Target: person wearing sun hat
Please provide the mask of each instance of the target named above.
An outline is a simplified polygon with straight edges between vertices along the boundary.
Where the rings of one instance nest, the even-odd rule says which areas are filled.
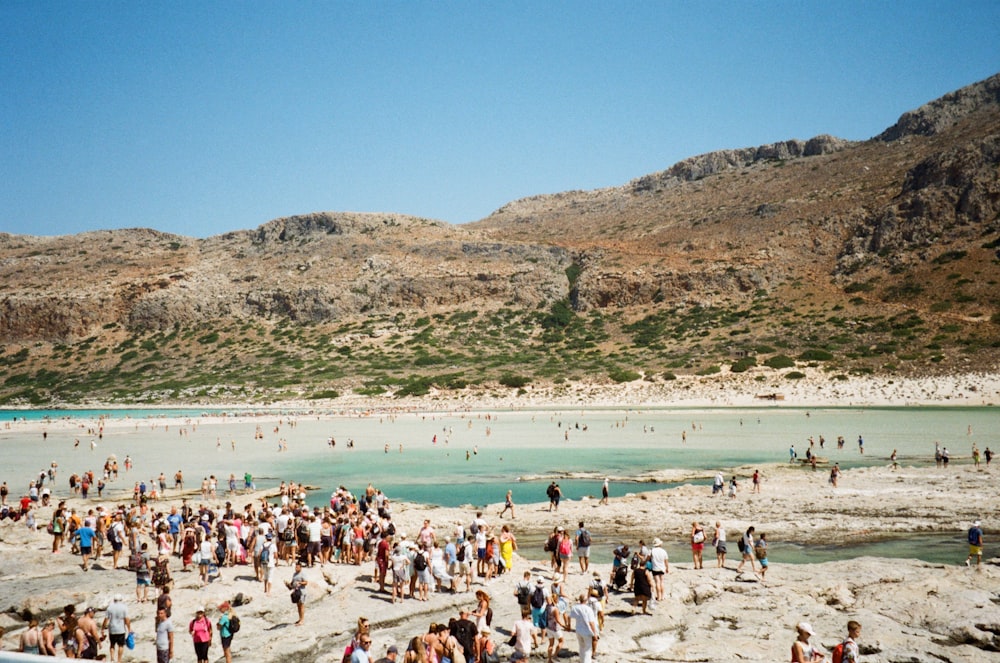
[[[662,601],[664,598],[664,581],[663,577],[669,570],[668,554],[662,546],[662,541],[658,538],[654,538],[652,543],[653,547],[650,553],[650,570],[652,574],[654,582],[654,597],[656,601]]]
[[[191,635],[198,663],[208,663],[208,652],[211,644],[212,636],[212,627],[211,623],[206,616],[206,611],[203,607],[199,607],[196,612],[196,616],[189,624],[189,632]]]
[[[792,663],[817,663],[823,660],[824,656],[822,652],[817,648],[809,643],[809,638],[815,634],[811,625],[807,622],[800,622],[796,625],[797,639],[792,645],[791,656]]]
[[[982,557],[983,533],[981,526],[981,522],[977,519],[968,532],[969,554],[965,562],[966,566],[970,566],[971,558],[976,555],[977,561],[977,566],[981,564]]]

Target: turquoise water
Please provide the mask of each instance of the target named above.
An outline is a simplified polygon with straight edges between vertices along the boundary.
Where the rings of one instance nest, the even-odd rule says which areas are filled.
[[[142,409],[67,411],[0,411],[0,422],[12,422],[14,417],[33,420],[70,418],[74,426],[53,426],[47,438],[20,430],[16,422],[0,429],[0,443],[6,454],[0,477],[15,486],[57,460],[64,476],[90,469],[98,471],[109,453],[134,458],[133,481],[184,470],[189,486],[211,473],[221,478],[250,471],[262,487],[287,479],[319,487],[311,499],[320,504],[338,484],[357,492],[371,482],[395,499],[447,506],[476,505],[501,501],[507,489],[513,489],[515,502],[543,501],[547,482],[557,479],[568,499],[599,494],[603,477],[610,477],[612,496],[670,486],[650,480],[656,474],[675,469],[707,481],[716,470],[787,461],[789,445],[794,444],[801,457],[813,436],[817,454],[846,468],[885,463],[894,448],[903,466],[932,463],[935,441],[949,448],[955,463],[968,462],[972,442],[1000,450],[994,408],[791,408],[772,406],[756,408],[536,411],[501,411],[492,418],[471,414],[400,415],[325,419],[302,413],[292,414],[296,426],[260,421],[236,410]],[[129,420],[124,426],[108,428],[102,440],[86,434],[100,415]],[[177,424],[165,431],[161,418],[190,419],[183,437]],[[288,452],[278,452],[277,439],[287,439]],[[865,438],[865,454],[858,453],[857,435]],[[835,449],[838,434],[847,439],[843,450]],[[260,424],[265,438],[257,441],[253,432]],[[826,449],[817,447],[820,435],[826,438]],[[334,448],[326,444],[331,435],[338,441]],[[222,428],[208,421],[225,421]]]
[[[305,413],[287,413],[279,425],[237,410],[145,409],[54,411],[0,411],[0,447],[5,455],[0,474],[15,493],[55,460],[61,467],[55,495],[67,492],[66,479],[71,472],[99,471],[108,454],[133,457],[136,468],[108,490],[129,490],[134,481],[152,479],[163,471],[172,487],[173,472],[183,469],[189,487],[196,487],[202,476],[217,475],[222,491],[229,475],[251,471],[260,487],[276,486],[283,479],[315,486],[310,503],[325,504],[331,491],[342,484],[359,494],[370,481],[394,499],[433,505],[456,506],[499,503],[510,488],[517,503],[546,501],[545,487],[555,479],[569,499],[599,495],[604,477],[610,477],[612,496],[670,487],[662,472],[680,471],[688,483],[708,484],[715,471],[785,461],[792,443],[803,457],[810,435],[816,442],[816,453],[846,468],[885,463],[894,448],[902,465],[932,464],[935,442],[948,447],[955,463],[969,462],[971,444],[1000,450],[995,408],[802,408],[764,407],[756,408],[536,411],[502,411],[490,418],[472,414],[452,414],[319,418]],[[935,563],[959,564],[965,555],[963,533],[913,536],[849,545],[803,547],[785,543],[772,547],[772,561],[787,563],[815,562],[864,556],[916,558]],[[609,562],[616,542],[595,540],[594,562]],[[55,420],[45,438],[14,420]],[[107,427],[102,439],[88,433],[103,414],[125,424]],[[681,545],[667,550],[676,563],[688,563],[691,552]],[[864,435],[865,454],[858,453],[857,435]],[[838,434],[847,439],[843,450],[835,449]],[[278,452],[278,439],[287,440],[287,451]],[[188,420],[165,427],[165,418]],[[817,448],[820,434],[826,438],[826,449]],[[254,437],[259,425],[265,438]],[[521,539],[524,545],[542,544]]]
[[[769,561],[773,563],[797,564],[806,563],[818,563],[868,557],[899,559],[916,559],[931,563],[953,565],[962,564],[968,551],[965,532],[952,533],[925,533],[918,535],[898,535],[883,540],[831,545],[803,545],[784,541],[771,543],[769,547]],[[591,549],[591,563],[596,564],[612,564],[614,548],[621,542],[604,540],[596,536]],[[692,563],[690,547],[667,540],[664,545],[672,564],[690,568]],[[526,556],[544,559],[549,555],[543,551],[544,541],[540,538],[518,536],[519,548]],[[727,566],[732,569],[740,560],[739,552],[735,550],[735,543],[730,542],[727,557]],[[706,546],[703,557],[705,567],[715,567],[716,561],[715,551]],[[729,535],[734,540],[738,533],[734,532]]]

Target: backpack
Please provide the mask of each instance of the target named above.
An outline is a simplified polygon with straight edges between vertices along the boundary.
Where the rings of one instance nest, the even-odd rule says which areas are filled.
[[[571,554],[572,550],[570,539],[566,538],[561,541],[559,545],[559,554],[562,555],[567,556]]]
[[[466,552],[465,554],[466,546],[461,544],[458,549],[456,554],[456,558],[458,562],[465,562]]]
[[[477,521],[478,519],[472,521],[470,525],[469,529],[472,535],[474,536],[478,534],[479,529]]]
[[[531,607],[536,609],[540,609],[546,605],[545,597],[543,589],[540,587],[536,587],[532,594],[530,599],[530,603]]]
[[[270,548],[268,544],[264,544],[266,545],[261,549],[260,560],[261,564],[269,564],[270,558]]]
[[[590,547],[592,540],[591,535],[588,530],[582,528],[579,538],[579,547]]]
[[[420,571],[425,571],[427,568],[427,561],[426,557],[423,552],[418,552],[414,559],[414,566],[415,570]]]
[[[744,537],[741,537],[738,539],[737,546],[740,553],[745,553],[746,551],[746,545]]]
[[[968,532],[968,541],[970,545],[978,545],[979,539],[979,530],[973,526]]]
[[[523,582],[518,585],[516,591],[518,604],[523,605],[529,604],[531,589],[527,583]]]
[[[841,642],[832,649],[831,656],[832,663],[842,663],[845,646],[845,642]]]
[[[128,569],[131,571],[141,571],[143,566],[143,559],[142,552],[138,550],[134,550],[130,555],[128,565]]]
[[[546,541],[544,548],[544,552],[555,552],[557,545],[557,540],[555,535],[551,535]]]
[[[759,544],[754,547],[754,552],[756,559],[760,560],[766,558],[766,548]]]
[[[238,633],[241,627],[241,623],[239,617],[235,615],[231,615],[229,619],[229,624],[228,629],[231,634]]]
[[[550,484],[546,491],[547,496],[551,499],[554,497],[555,493],[555,489],[554,484]]]

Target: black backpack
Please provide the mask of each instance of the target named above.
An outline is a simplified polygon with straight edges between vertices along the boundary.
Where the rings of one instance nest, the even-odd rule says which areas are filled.
[[[458,562],[464,562],[466,555],[465,551],[466,547],[464,544],[459,546],[456,554],[456,558]]]
[[[425,554],[422,552],[418,552],[414,559],[414,568],[418,571],[423,571],[427,569],[427,560]]]
[[[579,538],[578,547],[590,547],[592,542],[591,535],[588,530],[582,528]]]
[[[523,583],[517,586],[517,598],[518,604],[523,605],[528,605],[530,600],[531,590],[530,585]]]
[[[534,591],[531,596],[530,603],[532,608],[539,609],[545,606],[546,601],[544,591],[541,587],[537,587]]]
[[[229,620],[229,624],[228,629],[231,634],[234,634],[240,631],[241,623],[239,617],[235,615],[232,615]]]

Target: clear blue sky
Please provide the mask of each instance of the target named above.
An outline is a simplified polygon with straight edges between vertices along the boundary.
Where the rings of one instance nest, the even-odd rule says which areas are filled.
[[[41,235],[71,234],[87,230],[144,227],[196,237],[255,227],[275,217],[318,211],[397,212],[461,223],[480,219],[511,200],[531,195],[618,185],[700,153],[828,133],[850,139],[868,139],[893,123],[902,112],[1000,71],[1000,2],[881,1],[731,2],[514,2],[443,1],[273,2],[0,0],[0,231]]]

